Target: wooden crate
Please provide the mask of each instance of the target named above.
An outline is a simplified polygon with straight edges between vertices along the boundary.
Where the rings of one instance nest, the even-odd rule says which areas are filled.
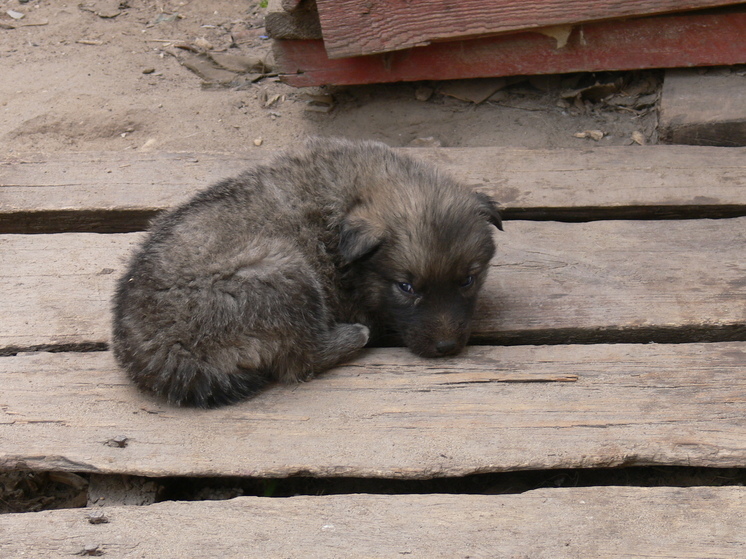
[[[389,10],[393,24],[368,25],[360,33],[346,23],[363,2],[326,2],[330,14],[339,15],[339,19],[320,27],[315,11],[271,12],[267,19],[267,29],[275,39],[273,46],[278,70],[286,83],[296,86],[342,85],[405,81],[462,79],[480,77],[723,65],[746,63],[746,9],[740,5],[713,11],[700,11],[606,20],[600,16],[614,17],[616,9],[642,15],[645,4],[659,8],[664,4],[670,9],[674,3],[617,3],[613,7],[597,2],[578,2],[582,4],[596,4],[604,8],[591,18],[593,10],[571,11],[573,3],[548,1],[535,3],[511,2],[493,6],[482,20],[475,17],[478,10],[485,10],[484,3],[458,3],[461,20],[449,11],[434,11],[431,18],[396,18],[397,10]],[[490,24],[489,16],[499,28],[503,24],[512,32],[496,35],[476,32]],[[396,3],[403,10],[422,9],[421,3]],[[513,8],[508,15],[521,16],[518,20],[503,19],[500,10]],[[681,10],[692,5],[676,3]],[[385,8],[386,2],[377,2],[376,6]],[[541,19],[541,7],[547,10]],[[431,19],[441,23],[433,27]],[[453,17],[453,25],[446,24]]]

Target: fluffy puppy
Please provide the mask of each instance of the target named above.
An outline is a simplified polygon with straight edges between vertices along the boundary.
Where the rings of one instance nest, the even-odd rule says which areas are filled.
[[[491,226],[502,229],[499,213],[491,200],[460,185],[436,169],[399,154],[380,143],[314,139],[299,151],[280,155],[270,163],[218,183],[157,220],[120,280],[114,297],[113,346],[115,357],[137,386],[179,405],[213,407],[235,402],[254,394],[271,381],[298,382],[349,359],[370,341],[402,342],[415,353],[427,357],[456,354],[467,343],[475,301],[495,250]]]

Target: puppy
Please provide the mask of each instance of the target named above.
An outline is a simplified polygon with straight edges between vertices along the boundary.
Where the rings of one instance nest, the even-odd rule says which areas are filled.
[[[401,342],[416,354],[429,357],[456,354],[467,344],[474,305],[495,250],[491,226],[503,229],[497,207],[488,197],[471,191],[435,169],[399,154],[380,143],[317,139],[308,142],[299,152],[280,155],[270,163],[218,183],[157,220],[118,284],[113,303],[113,352],[136,385],[181,406],[216,407],[250,397],[271,381],[298,382],[352,358],[370,339],[378,343]]]

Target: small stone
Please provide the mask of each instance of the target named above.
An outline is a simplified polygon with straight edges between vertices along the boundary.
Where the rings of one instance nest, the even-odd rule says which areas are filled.
[[[332,95],[324,93],[305,93],[304,97],[308,104],[323,105],[328,105],[330,106],[334,104],[334,99]]]
[[[214,48],[212,44],[206,39],[201,37],[196,39],[194,43],[196,47],[202,50],[211,50]]]
[[[90,543],[85,545],[83,549],[77,554],[83,556],[101,556],[105,553],[100,549],[100,544],[94,544]]]
[[[418,86],[415,91],[415,99],[423,102],[428,101],[432,96],[434,92],[434,88],[426,86]]]
[[[329,105],[323,105],[309,104],[303,109],[306,111],[311,112],[324,113],[328,113],[332,111],[333,107]]]
[[[104,524],[109,522],[108,518],[104,512],[99,510],[95,510],[97,511],[92,511],[87,514],[87,518],[89,523],[94,525],[99,524]]]
[[[155,68],[150,68],[150,67],[143,70],[142,69],[142,73],[148,75],[148,74],[152,74],[155,72]]]
[[[263,139],[261,138],[257,138],[253,140],[253,144],[258,147],[262,145],[263,143]]]
[[[108,440],[104,444],[111,447],[116,448],[125,448],[128,444],[129,439],[126,436],[120,435]]]

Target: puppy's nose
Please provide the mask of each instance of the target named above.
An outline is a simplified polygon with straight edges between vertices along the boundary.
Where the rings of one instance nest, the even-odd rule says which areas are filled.
[[[446,355],[452,353],[456,349],[457,345],[456,340],[443,340],[436,342],[435,347],[438,354],[442,355]]]

